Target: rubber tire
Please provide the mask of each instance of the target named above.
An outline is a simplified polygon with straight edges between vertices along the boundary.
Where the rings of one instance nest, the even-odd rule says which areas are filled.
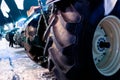
[[[72,60],[76,60],[72,63],[73,65],[73,66],[67,73],[63,73],[63,69],[62,71],[58,66],[59,64],[54,63],[57,61],[54,58],[50,59],[50,62],[53,64],[51,69],[50,70],[54,72],[57,78],[57,80],[88,80],[86,79],[93,80],[120,80],[119,73],[120,75],[120,71],[119,71],[115,74],[112,76],[106,77],[108,76],[103,76],[103,75],[99,73],[95,66],[93,61],[92,50],[92,42],[95,30],[97,26],[97,25],[100,21],[102,19],[105,17],[104,14],[104,8],[102,3],[100,6],[91,12],[90,13],[88,18],[88,22],[86,26],[86,24],[81,25],[81,28],[77,27],[77,33],[78,31],[77,36],[78,37],[76,42],[77,43],[71,46],[73,47],[69,47],[65,48],[62,54],[66,56],[68,59],[69,57],[71,55],[65,55],[66,53],[70,53],[75,58]],[[113,15],[114,15],[118,17],[119,19],[120,17],[120,0],[118,0],[118,1],[113,11],[108,15],[106,16]],[[70,61],[71,59],[71,58],[69,59]]]
[[[80,55],[79,54],[79,58],[82,58],[83,55],[83,57],[82,61],[85,61],[81,63],[85,63],[80,65],[83,65],[83,70],[82,68],[80,74],[83,74],[82,75],[82,76],[86,76],[87,78],[84,77],[79,78],[85,80],[85,79],[89,78],[87,79],[94,80],[120,80],[119,74],[120,76],[120,69],[118,72],[111,76],[104,76],[97,71],[99,70],[97,70],[93,61],[92,50],[92,42],[94,33],[98,23],[100,22],[100,20],[104,18],[105,17],[107,17],[105,16],[104,15],[104,11],[102,11],[102,8],[100,12],[97,10],[101,9],[99,7],[96,11],[91,14],[90,20],[89,23],[90,21],[89,25],[85,31],[85,37],[81,37],[84,39],[83,42],[79,42],[83,45],[85,45],[81,48],[80,49],[84,50],[80,53],[85,53]],[[111,15],[113,15],[119,18],[120,20],[120,0],[118,0],[118,1],[115,7],[112,12],[108,15],[107,16]],[[78,75],[80,76],[81,76],[81,75]]]

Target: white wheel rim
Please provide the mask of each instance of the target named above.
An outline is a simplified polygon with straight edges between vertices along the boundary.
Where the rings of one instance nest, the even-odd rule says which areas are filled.
[[[97,69],[102,75],[107,76],[111,76],[115,74],[119,69],[120,65],[119,67],[120,59],[120,50],[119,52],[120,48],[120,21],[117,17],[113,16],[109,16],[105,17],[105,18],[101,20],[96,29],[94,35],[92,44],[92,48],[93,60],[95,65]],[[102,45],[101,43],[102,41]]]

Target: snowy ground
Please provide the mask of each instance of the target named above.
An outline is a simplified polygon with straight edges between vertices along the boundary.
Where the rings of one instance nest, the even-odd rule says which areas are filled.
[[[16,47],[12,48],[13,47],[9,47],[9,42],[5,41],[7,40],[3,38],[4,39],[0,40],[0,80],[56,80],[49,75],[45,76],[42,75],[46,72],[48,72],[48,70],[43,68],[39,65],[38,65],[29,58],[28,57],[24,49],[25,48],[20,48]]]

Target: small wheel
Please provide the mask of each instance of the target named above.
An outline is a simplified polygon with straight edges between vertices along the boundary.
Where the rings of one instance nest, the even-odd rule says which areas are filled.
[[[98,25],[95,31],[92,44],[93,45],[92,48],[93,60],[96,67],[96,68],[100,73],[101,74],[105,76],[111,76],[115,74],[115,73],[119,71],[120,65],[119,67],[120,61],[120,50],[119,52],[120,48],[120,21],[117,17],[113,16],[108,16],[106,17],[102,20],[101,21]]]
[[[115,16],[116,15],[112,16],[114,15],[111,15],[104,17],[98,24],[91,34],[89,34],[89,36],[92,35],[88,40],[88,42],[86,44],[86,50],[87,48],[86,54],[87,52],[86,56],[88,56],[87,59],[88,64],[85,65],[89,67],[86,67],[86,71],[88,71],[88,75],[90,76],[90,79],[97,80],[117,80],[115,79],[119,80],[120,79],[119,75],[120,73],[120,69],[119,71],[120,67],[119,65],[120,63],[120,50],[119,52],[120,48],[120,19]],[[93,44],[88,45],[91,41],[92,43]],[[90,47],[87,47],[88,46]]]

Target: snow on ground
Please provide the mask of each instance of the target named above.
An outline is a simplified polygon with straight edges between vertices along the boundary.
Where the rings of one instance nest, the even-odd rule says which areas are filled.
[[[25,48],[18,48],[16,47],[12,48],[14,47],[9,47],[9,42],[5,40],[7,39],[3,38],[4,39],[0,40],[0,80],[55,80],[55,79],[51,77],[51,76],[47,78],[42,75],[46,72],[48,73],[49,72],[48,69],[46,69],[37,64],[30,59],[27,55],[24,49]]]

